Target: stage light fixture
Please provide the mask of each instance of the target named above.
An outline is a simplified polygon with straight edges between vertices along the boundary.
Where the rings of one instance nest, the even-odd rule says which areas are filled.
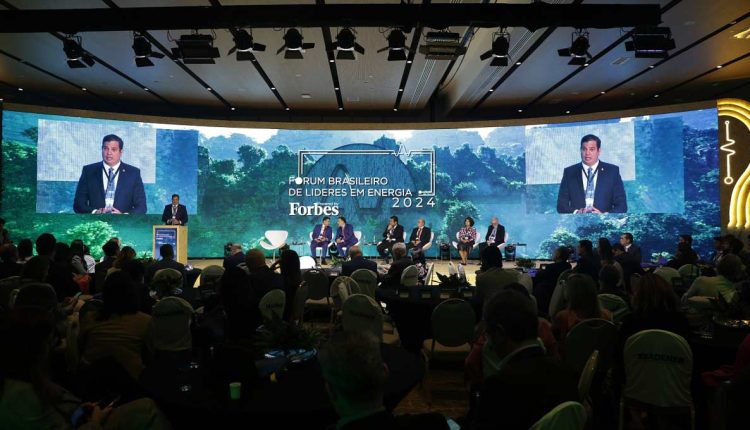
[[[149,67],[155,65],[149,58],[155,58],[160,59],[164,57],[164,54],[157,52],[153,52],[151,43],[147,38],[147,37],[137,32],[134,32],[134,37],[132,46],[135,56],[135,62],[137,67]]]
[[[494,33],[492,45],[491,49],[480,55],[480,60],[483,61],[489,58],[493,58],[490,65],[495,67],[502,66],[508,66],[510,42],[510,36],[504,28]]]
[[[364,48],[356,42],[356,38],[355,31],[350,28],[344,28],[336,35],[336,41],[332,43],[330,51],[336,51],[336,59],[341,60],[354,60],[356,57],[356,52],[364,56],[365,50]]]
[[[379,53],[389,50],[387,60],[390,61],[405,61],[407,58],[407,53],[409,50],[406,46],[406,37],[402,29],[394,29],[389,32],[387,39],[389,45],[376,51]]]
[[[260,52],[265,51],[266,46],[258,43],[254,43],[252,33],[243,29],[239,29],[233,32],[233,39],[236,45],[227,53],[230,55],[235,52],[237,61],[246,61],[251,60],[254,56],[253,52]]]
[[[316,45],[313,43],[303,43],[303,35],[295,28],[289,28],[283,36],[284,43],[285,42],[283,46],[277,50],[276,54],[278,55],[283,51],[285,51],[284,59],[303,59],[303,55],[307,49],[312,49]]]
[[[447,31],[437,31],[435,32],[428,32],[425,38],[426,42],[424,45],[420,45],[419,52],[425,55],[425,59],[444,60],[455,60],[460,56],[465,54],[467,49],[461,45],[460,34]]]
[[[665,58],[669,55],[668,51],[673,49],[677,46],[672,38],[671,31],[668,27],[653,27],[649,28],[638,28],[634,30],[630,40],[625,43],[626,51],[635,52],[635,58]]]
[[[588,51],[590,46],[589,41],[589,34],[586,30],[582,29],[571,34],[571,44],[569,48],[558,49],[558,54],[563,57],[570,57],[569,65],[573,65],[582,66],[587,64],[592,57]]]
[[[85,51],[82,46],[82,37],[71,34],[66,36],[63,41],[63,47],[66,57],[67,65],[71,68],[80,68],[91,67],[96,63],[92,56]]]
[[[214,59],[220,57],[219,49],[213,46],[214,38],[212,35],[194,33],[196,34],[183,35],[176,42],[178,47],[172,48],[172,52],[175,57],[181,59],[184,64],[215,64]]]

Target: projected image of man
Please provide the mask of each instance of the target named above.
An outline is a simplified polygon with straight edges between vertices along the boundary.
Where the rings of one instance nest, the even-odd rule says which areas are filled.
[[[622,213],[627,212],[627,201],[623,183],[618,166],[604,162],[599,159],[601,152],[601,141],[597,136],[590,134],[583,137],[580,144],[581,162],[565,168],[560,185],[557,203],[557,213]]]
[[[134,213],[143,214],[147,212],[146,198],[143,183],[139,169],[121,161],[124,150],[124,144],[122,139],[114,134],[104,136],[102,143],[102,161],[84,166],[76,189],[73,207],[76,213],[93,213],[97,214],[108,213],[116,214],[125,213]]]

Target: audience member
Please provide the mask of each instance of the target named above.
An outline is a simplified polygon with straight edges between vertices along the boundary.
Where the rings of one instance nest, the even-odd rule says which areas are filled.
[[[614,256],[612,250],[612,246],[608,239],[604,237],[598,239],[596,251],[595,255],[599,260],[602,265],[608,265],[613,264],[614,260]]]
[[[612,246],[615,262],[619,264],[623,271],[623,279],[627,291],[630,291],[630,280],[633,274],[637,274],[641,275],[645,273],[639,261],[638,261],[630,254],[626,253],[623,245],[619,243]]]
[[[17,264],[18,256],[17,248],[11,243],[0,246],[0,268],[0,279],[6,278],[12,276],[16,276],[20,274],[22,267],[21,265]]]
[[[673,258],[669,260],[666,264],[666,266],[678,269],[684,265],[689,264],[695,264],[698,262],[699,258],[697,254],[687,242],[679,242],[676,252]]]
[[[151,297],[149,288],[145,283],[145,267],[141,261],[135,259],[124,262],[121,270],[129,274],[133,283],[139,303],[139,311],[147,314],[151,314],[154,299]]]
[[[607,265],[602,267],[599,274],[599,294],[612,294],[621,297],[626,303],[630,300],[622,287],[623,283],[620,271],[613,265]]]
[[[17,251],[18,249],[18,257],[17,264],[24,264],[28,261],[33,257],[33,244],[30,238],[23,238],[18,244]]]
[[[72,266],[72,255],[70,251],[70,247],[64,243],[56,243],[52,261],[50,265],[46,282],[52,285],[57,295],[58,301],[61,303],[64,299],[74,297],[81,293],[81,289],[74,279],[74,270]]]
[[[55,250],[55,246],[57,242],[55,237],[49,233],[44,233],[37,237],[35,244],[37,255],[43,257],[47,258],[51,260],[53,256]]]
[[[119,249],[116,242],[112,241],[108,241],[101,247],[104,255],[101,261],[95,265],[94,273],[94,288],[91,289],[92,292],[100,291],[104,283],[105,279],[117,256]]]
[[[88,273],[88,269],[87,264],[84,258],[84,245],[82,241],[78,239],[72,241],[70,246],[71,260],[71,265],[73,269],[73,273],[79,275],[83,275]]]
[[[476,295],[480,303],[485,303],[496,293],[506,285],[516,282],[518,278],[515,272],[503,269],[503,264],[502,251],[497,247],[485,247],[480,256],[482,271],[476,276]]]
[[[230,255],[224,258],[222,266],[226,269],[237,266],[245,261],[245,255],[242,249],[242,245],[239,243],[232,243],[230,246]]]
[[[46,282],[48,276],[50,264],[51,263],[49,259],[41,256],[34,256],[24,265],[20,275],[23,283],[39,282],[38,283]]]
[[[319,359],[327,391],[339,418],[336,427],[340,430],[367,429],[380,430],[422,429],[426,430],[439,429],[449,430],[446,419],[438,414],[427,414],[394,416],[383,407],[384,386],[388,376],[388,369],[383,361],[378,340],[373,335],[363,332],[342,332],[334,335],[330,341],[321,348]]]
[[[538,309],[545,313],[548,311],[550,301],[559,277],[563,272],[572,268],[568,261],[569,255],[569,251],[567,247],[558,247],[555,251],[553,257],[554,262],[547,265],[538,271],[534,279],[533,293],[537,301]]]
[[[383,279],[383,286],[393,288],[399,288],[401,281],[401,276],[405,268],[414,264],[412,258],[408,256],[405,244],[401,243],[395,243],[391,249],[393,260],[386,274]]]
[[[642,260],[641,248],[633,243],[634,239],[632,233],[626,232],[621,235],[620,239],[620,243],[624,248],[626,253],[633,257],[634,260],[640,264]]]
[[[695,280],[683,297],[683,301],[693,296],[714,297],[718,297],[719,293],[728,302],[733,302],[737,291],[733,284],[739,281],[745,276],[744,267],[739,256],[732,254],[728,254],[719,260],[716,268],[717,276],[701,276],[695,279]]]
[[[573,270],[577,273],[581,274],[585,274],[589,276],[595,281],[598,279],[598,275],[601,265],[599,261],[593,253],[592,242],[588,240],[580,240],[578,248],[578,260],[576,266]]]
[[[348,252],[349,260],[342,263],[341,276],[350,276],[355,270],[362,269],[370,270],[377,274],[377,264],[373,261],[367,259],[363,256],[361,248],[355,245],[350,248]]]
[[[126,247],[121,248],[111,266],[107,271],[107,276],[112,273],[120,270],[127,261],[133,260],[136,258],[136,254],[135,249],[129,246],[124,246]]]
[[[192,288],[192,284],[191,286],[186,285],[187,280],[185,266],[181,263],[174,260],[174,250],[171,244],[162,244],[159,249],[161,259],[150,265],[146,271],[145,280],[146,284],[150,286],[152,280],[156,272],[163,269],[173,269],[179,272],[182,276],[183,288]]]
[[[538,319],[532,302],[517,291],[500,291],[485,305],[484,316],[488,341],[485,349],[491,350],[499,360],[497,373],[486,378],[480,389],[475,410],[470,411],[470,418],[475,429],[527,429],[551,409],[566,401],[579,401],[576,375],[556,360],[547,355],[538,340]]]
[[[266,264],[264,255],[262,251],[258,249],[250,249],[246,255],[245,262],[249,275],[250,282],[257,300],[259,301],[265,294],[273,289],[284,289],[284,280],[281,275],[271,270]]]
[[[133,379],[137,380],[144,367],[144,359],[150,355],[150,330],[151,316],[138,311],[139,306],[137,293],[130,275],[122,269],[109,275],[104,284],[102,294],[103,306],[92,323],[81,323],[80,342],[82,354],[81,360],[83,365],[90,365],[107,357],[114,357],[119,364],[128,372]]]
[[[609,320],[613,319],[611,312],[601,307],[598,298],[597,289],[595,281],[587,275],[581,274],[575,274],[568,277],[566,284],[566,289],[568,305],[565,309],[558,312],[555,316],[552,323],[553,331],[558,341],[562,343],[571,329],[580,322],[588,319],[599,318]]]

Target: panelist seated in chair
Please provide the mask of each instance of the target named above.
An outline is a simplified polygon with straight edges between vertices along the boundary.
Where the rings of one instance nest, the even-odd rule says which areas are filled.
[[[326,264],[326,256],[329,245],[332,239],[333,231],[331,226],[330,228],[330,218],[326,216],[322,219],[322,223],[315,226],[312,233],[312,239],[310,245],[312,258],[316,258],[317,254],[317,248],[322,248],[321,253],[321,264]]]
[[[417,221],[417,226],[413,229],[409,239],[409,247],[411,251],[411,255],[415,262],[419,262],[425,265],[425,259],[423,247],[429,243],[431,238],[431,229],[425,226],[425,220],[421,218]]]
[[[358,240],[355,235],[353,226],[351,224],[347,224],[345,217],[341,216],[338,219],[338,226],[335,243],[340,257],[345,258],[349,248],[358,242]]]
[[[505,227],[499,223],[498,217],[492,217],[491,223],[488,228],[487,232],[485,236],[485,241],[479,244],[479,248],[480,256],[484,249],[490,246],[497,247],[505,243]]]
[[[377,251],[381,258],[385,259],[387,264],[390,255],[392,246],[396,243],[403,242],[404,236],[404,229],[398,222],[398,216],[391,216],[388,224],[383,233],[383,239],[377,246]]]
[[[188,214],[185,205],[179,204],[180,196],[177,194],[172,194],[172,203],[165,206],[162,217],[162,221],[166,224],[173,225],[185,225],[188,221]]]

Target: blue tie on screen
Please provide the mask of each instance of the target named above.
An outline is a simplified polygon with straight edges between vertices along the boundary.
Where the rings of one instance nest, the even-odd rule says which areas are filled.
[[[113,208],[115,189],[115,180],[114,182],[115,177],[113,168],[109,167],[107,187],[105,198],[105,204],[106,208]]]
[[[589,208],[593,207],[594,195],[594,181],[593,183],[594,178],[593,169],[589,166],[587,174],[587,178],[586,197],[585,195],[586,203],[586,207]]]

